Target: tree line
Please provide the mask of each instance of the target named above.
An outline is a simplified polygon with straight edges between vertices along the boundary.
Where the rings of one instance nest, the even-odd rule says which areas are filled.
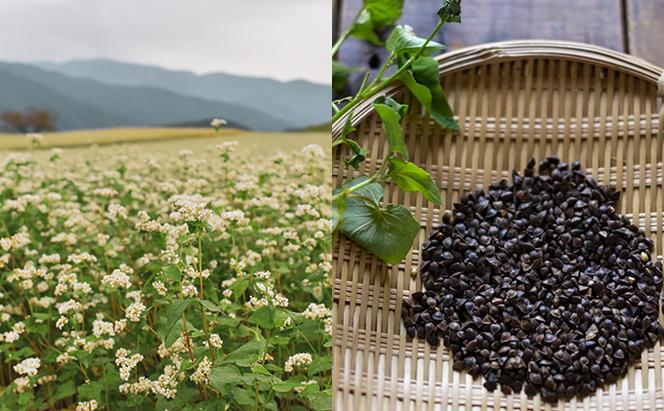
[[[3,124],[3,130],[7,132],[24,133],[47,132],[56,130],[56,125],[55,116],[47,110],[43,109],[28,108],[23,111],[8,110],[0,113],[0,119]]]

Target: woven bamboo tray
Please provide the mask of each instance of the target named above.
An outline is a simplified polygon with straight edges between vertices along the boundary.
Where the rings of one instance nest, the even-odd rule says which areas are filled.
[[[552,405],[522,394],[505,396],[498,390],[492,393],[484,389],[481,380],[453,370],[445,346],[433,349],[423,340],[408,341],[401,323],[402,297],[421,288],[419,274],[414,276],[420,262],[420,245],[443,214],[465,192],[509,176],[514,168],[522,170],[527,160],[555,153],[567,161],[579,160],[589,173],[603,184],[610,184],[622,191],[620,212],[631,217],[655,242],[655,254],[661,258],[663,250],[664,182],[664,113],[657,95],[657,82],[662,70],[637,58],[585,44],[543,41],[518,41],[477,46],[442,55],[439,59],[442,82],[464,132],[458,134],[440,129],[426,114],[403,86],[396,84],[384,92],[411,106],[403,124],[406,142],[413,161],[431,172],[444,201],[439,208],[413,193],[403,193],[393,187],[386,187],[385,199],[408,206],[422,226],[414,247],[403,263],[389,267],[341,235],[335,238],[334,259],[334,405],[336,410],[547,410],[556,409],[589,410],[664,410],[663,375],[664,346],[660,343],[645,353],[624,378],[581,400],[562,401]],[[387,146],[379,120],[368,100],[354,111],[355,139],[371,152],[359,173],[370,174],[379,168]],[[353,177],[353,171],[344,172],[343,161],[349,154],[340,144],[333,153],[333,173],[336,185]],[[333,124],[333,136],[338,139],[345,117]]]

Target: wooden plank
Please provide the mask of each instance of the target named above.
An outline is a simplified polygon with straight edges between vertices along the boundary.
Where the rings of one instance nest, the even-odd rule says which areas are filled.
[[[458,25],[449,25],[444,28],[443,38],[450,49],[490,42],[521,39],[540,39],[563,40],[587,43],[624,52],[621,10],[621,0],[549,0],[543,1],[521,0],[464,0],[462,4],[462,23]]]
[[[450,50],[472,45],[498,41],[517,39],[555,39],[589,43],[624,52],[621,7],[621,0],[463,0],[462,23],[449,25],[434,39],[447,45]],[[440,0],[418,0],[405,2],[404,14],[399,24],[408,24],[421,36],[426,36],[437,22],[436,13],[441,4]],[[345,64],[356,67],[380,66],[386,57],[386,53],[382,49],[350,38],[340,50],[339,57]],[[353,19],[362,5],[362,0],[344,0],[339,17],[341,22],[340,30],[345,30]],[[361,79],[356,74],[350,81],[353,88],[357,88]],[[651,3],[647,0],[641,0],[642,3]],[[653,31],[655,21],[653,17]]]
[[[664,45],[662,45],[662,31],[664,27],[664,1],[660,0],[627,0],[627,12],[629,47],[631,53],[661,67],[664,67]]]
[[[405,0],[404,11],[400,24],[407,24],[414,28],[415,32],[423,36],[431,31],[437,22],[436,13],[441,4],[441,0]],[[369,67],[378,68],[384,61],[387,55],[383,48],[350,38],[346,41],[339,52],[340,61],[350,66],[365,68]],[[346,30],[362,6],[362,0],[343,0],[339,16],[341,22],[338,34]],[[354,90],[358,87],[361,80],[361,74],[354,74],[349,81]],[[442,41],[442,34],[434,40]],[[384,39],[390,33],[382,33]]]
[[[340,20],[340,11],[343,6],[342,0],[333,0],[332,5],[332,11],[333,15],[332,22],[332,35],[334,40],[338,39],[339,34]]]

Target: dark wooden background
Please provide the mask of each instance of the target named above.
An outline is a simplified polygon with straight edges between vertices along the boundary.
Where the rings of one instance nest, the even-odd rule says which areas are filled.
[[[462,0],[462,24],[447,24],[435,39],[452,50],[472,45],[497,41],[521,39],[540,39],[563,40],[588,43],[635,55],[664,68],[664,0]],[[434,27],[437,21],[436,12],[442,4],[442,0],[405,0],[404,14],[399,24],[409,24],[420,37],[426,37]],[[345,64],[356,67],[380,66],[386,55],[377,47],[350,38],[342,47],[338,57]],[[333,20],[333,35],[335,39],[346,28],[362,5],[362,0],[333,0],[334,15]],[[355,83],[359,80],[356,76],[350,83]]]

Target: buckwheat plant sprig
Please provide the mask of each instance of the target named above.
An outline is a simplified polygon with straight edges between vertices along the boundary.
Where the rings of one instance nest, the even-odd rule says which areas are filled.
[[[336,188],[333,195],[334,217],[334,228],[388,263],[396,264],[406,257],[420,226],[405,207],[392,204],[381,206],[385,183],[390,181],[404,191],[422,193],[425,198],[435,204],[440,205],[440,193],[429,173],[411,161],[404,139],[401,121],[408,111],[408,106],[400,103],[390,96],[379,94],[388,86],[398,80],[406,86],[421,105],[440,126],[455,131],[460,130],[440,83],[438,65],[432,55],[443,50],[444,46],[432,40],[446,22],[460,22],[461,0],[444,0],[437,14],[439,18],[437,25],[426,38],[419,38],[409,26],[394,26],[402,14],[403,0],[365,0],[362,7],[348,28],[331,48],[334,59],[344,41],[351,37],[385,47],[390,54],[374,76],[368,70],[364,75],[360,87],[354,95],[332,101],[333,122],[343,121],[343,129],[332,146],[344,144],[352,155],[345,162],[345,166],[358,169],[369,153],[349,136],[355,131],[352,125],[353,110],[363,101],[371,100],[373,108],[381,119],[389,150],[378,171],[370,176],[362,175]],[[333,64],[333,86],[336,91],[342,91],[349,74],[358,69],[352,69],[335,60]],[[386,41],[382,40],[375,31],[393,27]]]
[[[0,155],[0,410],[72,409],[83,410],[155,409],[160,410],[215,409],[246,410],[331,408],[331,304],[331,209],[329,152],[313,144],[295,152],[259,157],[241,143],[225,141],[215,146],[186,150],[166,147],[149,153],[111,146],[53,152],[43,150]]]

